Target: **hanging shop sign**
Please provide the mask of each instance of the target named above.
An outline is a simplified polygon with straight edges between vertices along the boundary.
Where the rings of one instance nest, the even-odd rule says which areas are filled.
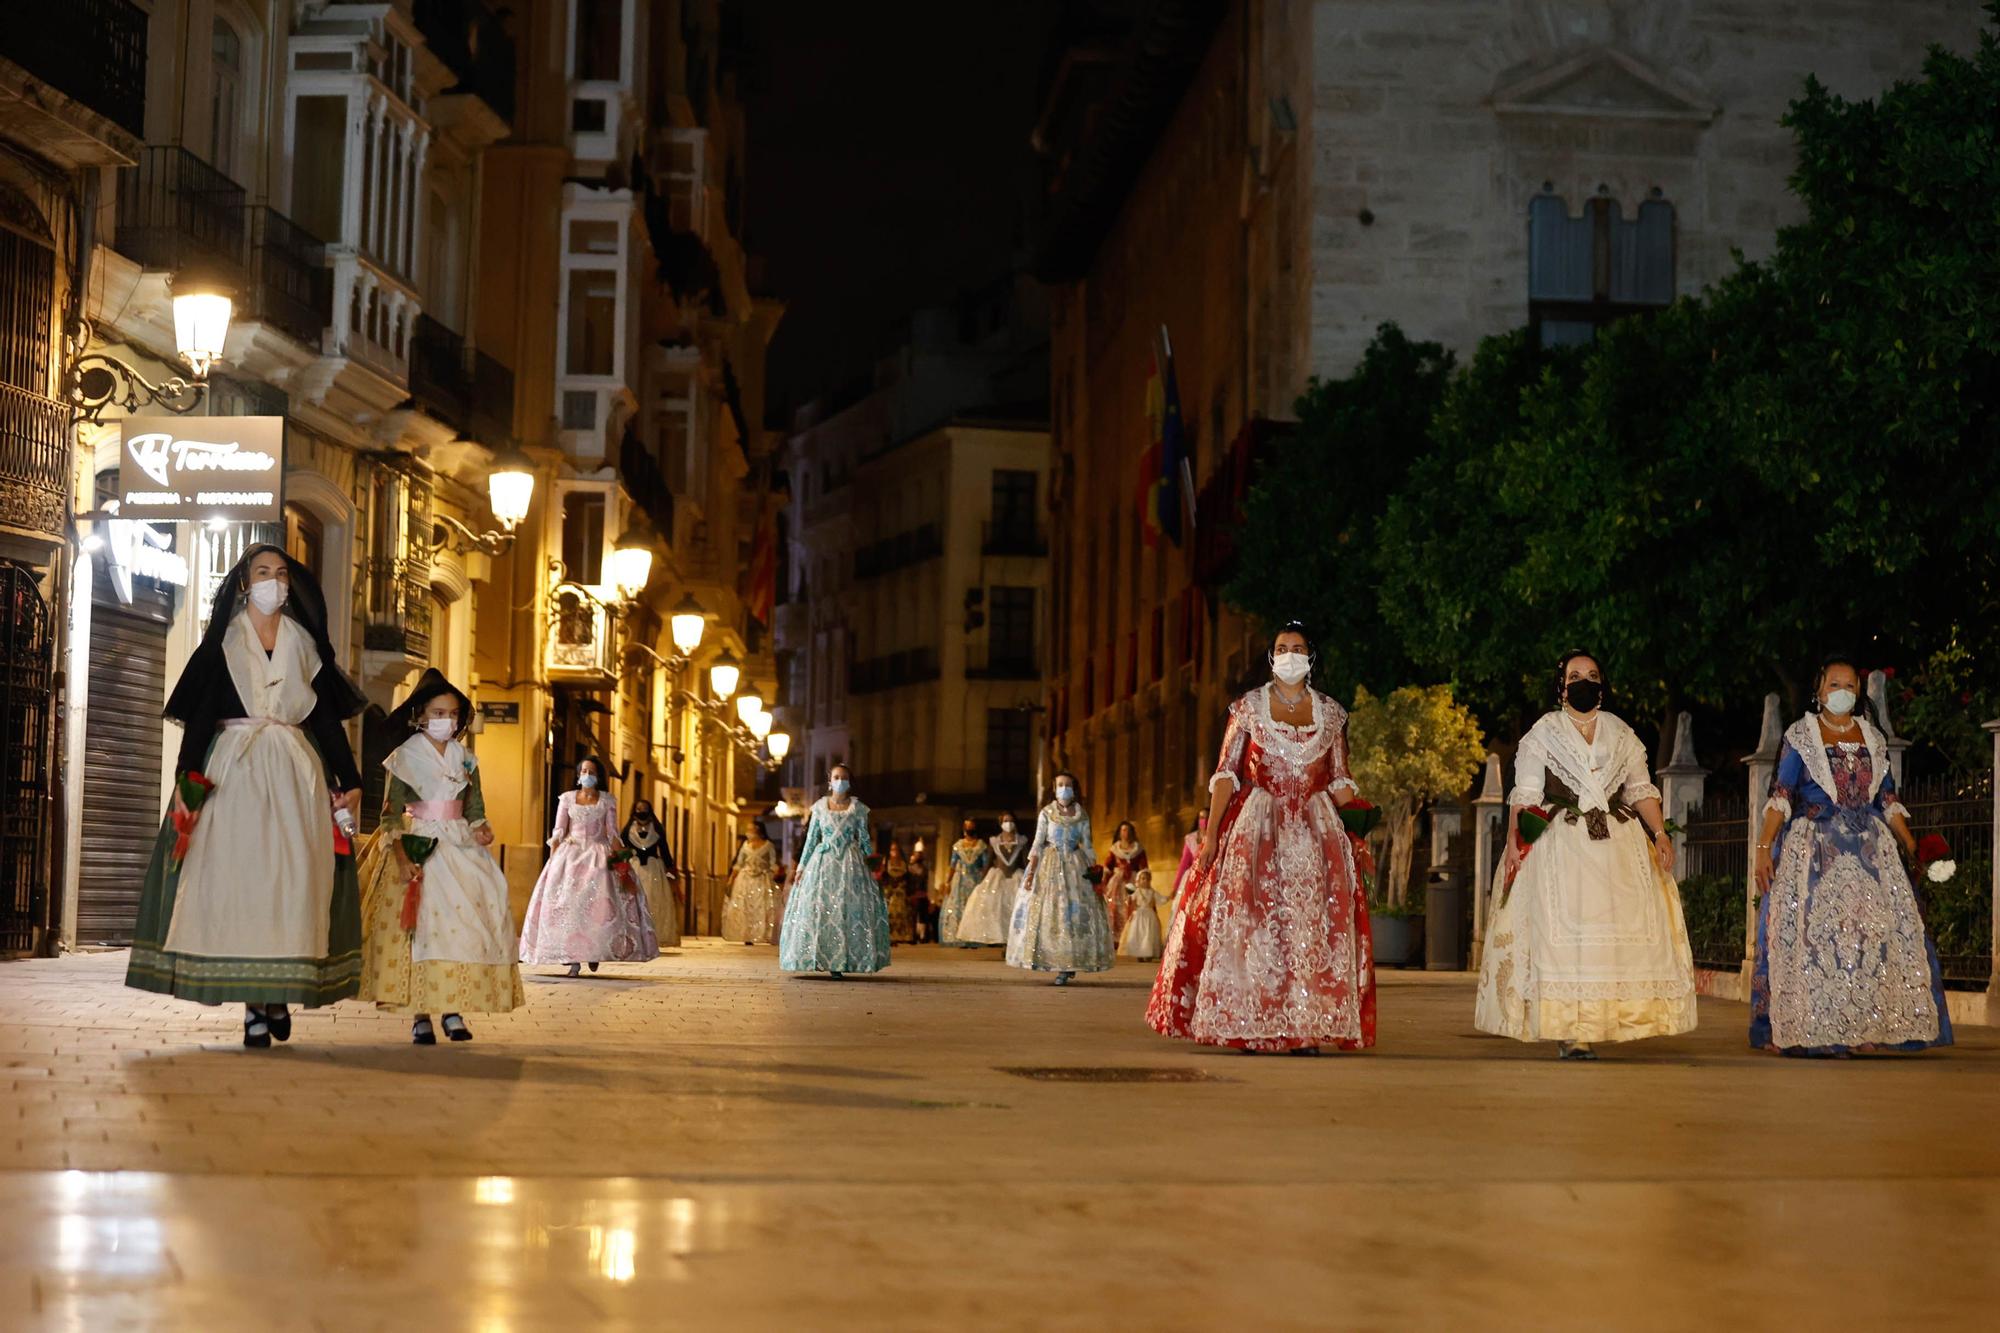
[[[520,720],[520,703],[512,701],[504,702],[482,702],[477,705],[478,714],[486,724],[518,724]]]
[[[175,551],[171,530],[163,531],[149,523],[113,518],[103,523],[104,541],[102,552],[106,573],[120,603],[130,605],[133,600],[133,577],[144,577],[159,586],[185,588],[189,572],[185,557]],[[115,512],[119,507],[118,501],[108,501],[105,508]]]
[[[131,520],[197,519],[239,522],[275,522],[281,519],[285,419],[280,416],[128,417],[121,422],[119,496],[121,517]]]

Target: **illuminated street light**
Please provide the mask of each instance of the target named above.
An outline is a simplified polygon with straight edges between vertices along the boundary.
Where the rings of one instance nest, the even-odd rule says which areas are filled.
[[[772,731],[766,738],[766,746],[773,760],[783,762],[789,751],[791,744],[791,736],[783,731]]]
[[[739,719],[754,730],[754,718],[763,711],[763,698],[754,688],[746,691],[735,699],[735,705]]]
[[[654,560],[653,546],[650,533],[635,525],[620,536],[614,546],[610,561],[613,584],[622,600],[633,603],[642,595],[649,581]]]
[[[494,458],[488,479],[489,503],[495,519],[505,531],[512,532],[527,515],[534,491],[535,477],[532,462],[519,448],[509,447]]]
[[[726,699],[734,694],[740,678],[740,666],[731,654],[725,651],[710,668],[710,683],[715,694],[720,698]]]
[[[771,734],[775,719],[771,712],[760,710],[744,720],[754,736],[761,741]]]
[[[705,629],[706,614],[690,594],[676,608],[670,617],[671,637],[677,651],[683,657],[690,656],[699,648]]]

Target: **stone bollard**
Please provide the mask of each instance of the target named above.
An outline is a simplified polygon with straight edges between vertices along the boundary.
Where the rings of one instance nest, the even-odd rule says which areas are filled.
[[[1705,794],[1705,779],[1709,772],[1698,764],[1694,747],[1692,714],[1683,710],[1678,715],[1670,761],[1659,770],[1664,816],[1685,826],[1694,810],[1700,808]],[[1687,836],[1684,832],[1676,838],[1675,876],[1677,880],[1685,879],[1688,873]]]

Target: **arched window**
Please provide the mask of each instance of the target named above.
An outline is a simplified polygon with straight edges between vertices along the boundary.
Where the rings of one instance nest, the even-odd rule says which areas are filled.
[[[243,39],[233,26],[219,16],[212,22],[210,164],[230,180],[240,182],[239,167],[244,117],[242,107],[245,83],[245,60]]]
[[[0,183],[0,382],[39,395],[47,395],[50,387],[50,356],[54,334],[55,255],[49,228],[39,209],[22,192]]]

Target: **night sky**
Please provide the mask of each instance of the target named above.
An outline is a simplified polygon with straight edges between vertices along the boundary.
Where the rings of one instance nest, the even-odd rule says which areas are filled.
[[[766,265],[760,291],[789,303],[771,351],[770,410],[775,415],[864,374],[883,345],[883,328],[902,314],[1004,273],[1022,242],[1022,209],[1033,179],[1028,138],[1036,117],[1054,0],[904,0],[843,4],[820,0],[758,0],[749,10],[744,84],[748,121],[746,164],[748,246]]]

